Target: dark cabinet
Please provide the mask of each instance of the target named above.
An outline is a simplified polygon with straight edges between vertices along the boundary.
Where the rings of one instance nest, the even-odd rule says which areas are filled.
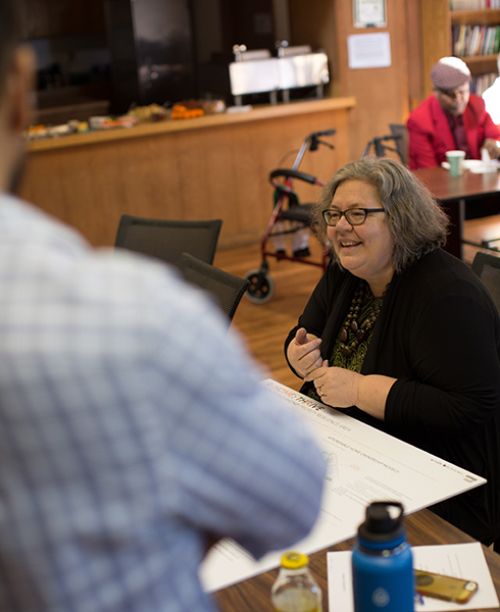
[[[266,49],[273,50],[276,39],[275,30],[275,20],[272,0],[191,0],[190,5],[192,9],[196,64],[196,79],[198,96],[210,95],[224,97],[231,104],[228,64],[234,60],[232,49],[235,44],[244,44],[249,49]]]
[[[233,59],[232,48],[234,44],[246,44],[248,48],[273,48],[275,39],[273,0],[118,0],[18,0],[21,10],[24,38],[33,42],[38,58],[39,108],[97,99],[111,101],[110,111],[114,114],[126,112],[132,104],[164,103],[203,97],[223,97],[231,104],[228,65]]]
[[[273,50],[276,39],[274,34],[275,30],[273,6],[272,0],[247,0],[241,1],[221,0],[221,20],[225,47],[230,51],[234,44],[245,44],[248,49],[266,49]]]
[[[274,17],[272,0],[148,0],[105,0],[109,47],[111,52],[114,89],[113,108],[115,112],[125,111],[130,103],[146,104],[152,102],[176,101],[207,96],[225,97],[230,102],[228,64],[233,60],[232,47],[235,43],[245,44],[250,48],[273,48],[275,37]]]
[[[104,33],[105,29],[103,0],[18,0],[19,9],[22,22],[22,34],[25,39],[51,38],[61,36]]]
[[[111,55],[113,85],[114,93],[112,107],[115,112],[126,111],[130,103],[145,104],[155,102],[174,101],[194,97],[196,92],[195,82],[194,55],[190,12],[187,0],[106,0],[105,5],[108,30],[108,42]]]

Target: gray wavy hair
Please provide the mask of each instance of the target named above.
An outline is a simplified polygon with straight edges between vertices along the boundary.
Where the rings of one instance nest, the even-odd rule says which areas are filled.
[[[371,184],[377,191],[381,204],[385,209],[390,232],[394,242],[393,264],[396,271],[400,272],[427,253],[445,244],[449,221],[447,216],[424,185],[402,164],[392,159],[384,158],[367,157],[350,163],[340,168],[324,189],[321,201],[315,208],[313,224],[322,239],[326,240],[326,225],[321,213],[330,207],[337,188],[345,181],[358,180]],[[332,256],[336,256],[332,248]]]

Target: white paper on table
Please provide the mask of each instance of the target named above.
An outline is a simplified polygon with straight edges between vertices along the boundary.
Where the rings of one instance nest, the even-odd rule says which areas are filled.
[[[427,546],[416,546],[412,548],[414,557],[414,567],[420,569],[462,578],[478,582],[479,588],[468,603],[462,604],[454,602],[448,602],[428,597],[422,597],[415,603],[415,612],[434,612],[491,608],[497,608],[499,603],[495,588],[480,543],[474,543]],[[351,567],[351,551],[340,551],[327,553],[328,593],[329,609],[345,612],[353,612],[352,578]]]
[[[464,169],[470,171],[471,173],[478,174],[495,173],[500,170],[500,162],[497,160],[482,160],[472,159],[468,160],[466,159],[461,162]],[[444,169],[449,170],[450,168],[449,162],[444,161],[440,164]]]
[[[485,483],[485,479],[419,449],[274,381],[268,380],[266,384],[288,402],[290,409],[300,413],[315,435],[328,461],[329,466],[320,515],[311,534],[293,547],[308,554],[342,541],[355,535],[358,525],[364,520],[365,508],[372,501],[389,498],[403,502],[407,514],[416,511]],[[212,548],[201,567],[200,574],[205,590],[214,591],[277,566],[282,551],[269,554],[257,561],[231,540],[224,540]]]

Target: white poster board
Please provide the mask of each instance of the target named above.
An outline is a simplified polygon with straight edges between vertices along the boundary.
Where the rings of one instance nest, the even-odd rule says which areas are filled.
[[[372,501],[389,498],[401,501],[408,514],[486,483],[485,479],[421,450],[295,391],[274,381],[267,381],[273,390],[287,400],[291,410],[300,413],[316,435],[329,464],[320,516],[311,534],[295,546],[300,551],[310,553],[352,537],[363,520],[366,506]],[[201,576],[206,591],[214,591],[277,566],[281,552],[270,553],[257,562],[232,540],[223,540],[212,549],[202,565]]]

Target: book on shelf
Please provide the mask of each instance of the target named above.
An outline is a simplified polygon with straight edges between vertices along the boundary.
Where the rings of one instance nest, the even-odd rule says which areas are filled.
[[[473,77],[471,83],[471,91],[478,95],[482,95],[486,89],[487,89],[491,86],[498,76],[497,73],[486,73]]]
[[[480,55],[489,55],[498,53],[500,50],[500,25],[495,26],[467,25],[462,24],[452,26],[452,47],[454,55],[461,57]]]

